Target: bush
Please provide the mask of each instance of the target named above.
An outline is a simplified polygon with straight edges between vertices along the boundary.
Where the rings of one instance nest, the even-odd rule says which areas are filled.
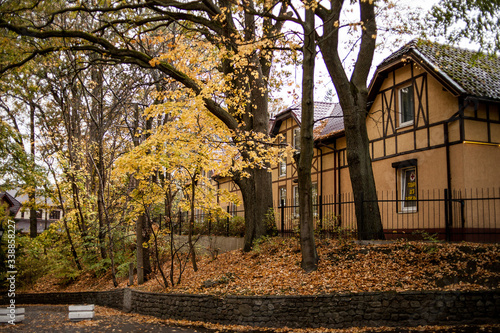
[[[223,219],[219,219],[213,222],[212,221],[210,233],[214,235],[227,236],[239,237],[243,237],[245,232],[245,221],[243,217],[239,216],[234,216],[228,219],[227,218]]]

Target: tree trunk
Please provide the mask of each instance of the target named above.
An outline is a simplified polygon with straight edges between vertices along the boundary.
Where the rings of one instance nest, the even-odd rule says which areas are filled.
[[[190,205],[191,213],[188,230],[188,243],[193,270],[196,272],[198,270],[196,258],[196,252],[193,243],[192,239],[194,230],[195,216],[195,199],[196,189],[197,183],[196,178],[198,174],[195,172],[191,180],[191,193],[190,197],[191,200]]]
[[[273,206],[272,197],[271,173],[264,169],[252,169],[247,171],[251,174],[251,178],[235,178],[235,181],[239,187],[242,193],[245,215],[245,228],[244,251],[250,251],[254,240],[266,235],[271,231],[265,223],[266,219],[266,215]]]
[[[142,284],[147,281],[147,276],[151,271],[151,265],[149,262],[149,250],[142,245],[147,241],[146,237],[144,237],[144,230],[147,226],[146,227],[147,222],[146,213],[142,213],[137,220],[135,232],[136,232],[137,248],[137,284]]]
[[[70,245],[70,248],[74,259],[77,266],[78,270],[82,270],[82,267],[80,263],[76,249],[74,245],[70,231],[67,222],[66,215],[66,211],[65,204],[63,198],[61,189],[59,184],[57,181],[57,177],[55,172],[51,165],[47,163],[49,166],[49,170],[53,176],[58,196],[62,211],[62,219],[67,238]]]
[[[98,219],[99,227],[98,236],[100,247],[100,251],[102,259],[107,259],[106,244],[105,245],[106,239],[105,206],[104,197],[105,175],[104,164],[103,143],[101,138],[98,143],[98,158],[96,167],[97,179],[98,183],[97,194],[97,199]]]
[[[381,222],[381,218],[378,205],[376,188],[372,168],[369,150],[369,141],[366,126],[366,109],[360,106],[353,111],[345,120],[347,147],[347,160],[349,167],[350,176],[354,197],[356,215],[358,231],[358,238],[362,240],[375,239],[384,239],[384,234]],[[359,96],[357,102],[366,105],[366,97]]]
[[[307,273],[317,269],[318,259],[314,237],[313,214],[311,170],[312,166],[314,143],[313,131],[314,121],[314,74],[316,47],[314,32],[314,13],[312,9],[306,9],[304,28],[303,65],[302,94],[302,107],[300,137],[300,152],[298,162],[299,213],[300,239],[302,258],[301,266]]]
[[[343,111],[344,117],[345,132],[347,144],[347,159],[355,204],[355,208],[358,230],[358,238],[363,239],[385,239],[382,226],[369,150],[369,141],[366,128],[367,106],[367,98],[368,90],[366,84],[375,48],[375,39],[377,31],[374,8],[374,2],[359,1],[361,19],[363,25],[360,48],[351,79],[347,77],[338,53],[339,35],[337,26],[333,24],[324,24],[323,37],[318,41],[324,61],[339,97],[339,101]],[[339,22],[343,1],[337,0],[332,2],[332,8],[327,11],[322,11],[318,14],[324,22]]]
[[[35,173],[35,118],[35,107],[32,105],[30,105],[30,152],[31,166],[33,169],[32,177],[28,177],[30,180],[31,184],[28,184],[30,188],[28,195],[30,203],[30,237],[33,238],[37,237],[37,210],[35,209],[36,199],[36,187],[37,185],[34,177]]]

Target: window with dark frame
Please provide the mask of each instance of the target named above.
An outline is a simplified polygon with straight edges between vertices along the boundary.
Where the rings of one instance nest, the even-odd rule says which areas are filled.
[[[417,180],[416,166],[408,167],[400,169],[401,181],[401,185],[402,203],[401,210],[404,212],[413,212],[417,210]]]
[[[396,169],[396,183],[397,197],[400,201],[397,207],[397,211],[401,213],[412,213],[417,211],[418,207],[418,185],[417,160],[415,159],[414,159],[392,163],[392,167]]]
[[[54,210],[50,212],[49,219],[53,219],[58,220],[60,219],[60,211],[58,210]]]

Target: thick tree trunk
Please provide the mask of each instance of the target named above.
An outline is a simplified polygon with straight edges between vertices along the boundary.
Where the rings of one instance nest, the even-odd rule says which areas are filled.
[[[148,230],[146,213],[142,213],[138,218],[136,224],[136,245],[137,267],[137,276],[138,284],[143,284],[147,279],[147,275],[151,272],[151,268],[150,257],[148,248],[143,246],[143,244],[149,241],[149,233],[144,231]]]
[[[313,136],[314,116],[314,74],[316,47],[314,32],[314,13],[312,9],[306,9],[304,28],[303,63],[302,98],[302,106],[300,142],[300,152],[298,162],[299,213],[300,233],[300,240],[302,256],[302,261],[301,266],[307,273],[317,269],[318,258],[316,248],[314,236],[312,194],[312,188],[311,173],[313,154],[314,140]]]
[[[347,144],[347,159],[355,203],[355,210],[358,228],[358,238],[363,239],[383,239],[384,235],[382,226],[369,150],[369,141],[366,128],[367,106],[367,98],[368,90],[366,84],[375,48],[375,39],[377,32],[373,2],[359,1],[361,19],[363,26],[360,48],[351,79],[347,77],[338,53],[339,35],[337,26],[333,24],[325,24],[323,35],[319,42],[324,61],[339,97],[339,101],[343,111],[344,117],[345,132]],[[334,0],[330,10],[319,12],[323,22],[338,22],[344,1]]]
[[[254,240],[266,235],[271,231],[266,224],[266,214],[273,208],[272,196],[271,173],[264,169],[252,169],[247,171],[251,174],[251,178],[235,178],[235,181],[239,187],[242,193],[245,215],[245,232],[244,251],[250,251]]]
[[[369,149],[369,141],[366,126],[366,109],[360,107],[353,110],[345,120],[347,147],[347,159],[352,187],[354,196],[356,217],[358,230],[358,238],[363,240],[372,239],[384,239],[384,236],[379,208],[377,200],[377,193],[373,174]],[[362,105],[366,105],[366,98],[360,98]]]

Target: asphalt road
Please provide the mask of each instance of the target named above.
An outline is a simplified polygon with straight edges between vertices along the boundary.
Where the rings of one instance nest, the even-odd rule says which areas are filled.
[[[263,331],[256,329],[246,329],[248,330],[224,328],[210,330],[203,328],[194,328],[186,326],[180,327],[169,325],[166,321],[152,317],[135,314],[128,314],[112,309],[96,306],[94,319],[77,322],[73,322],[68,319],[68,305],[25,305],[25,320],[14,325],[8,324],[0,324],[0,332],[53,333],[51,332],[106,333],[137,332],[166,333],[213,333],[220,332],[228,333],[233,332],[244,333],[269,333],[275,331],[270,329]],[[444,333],[500,333],[500,325],[475,325],[447,326],[386,328],[382,327],[374,328],[353,328],[342,330],[335,330],[335,332],[355,333],[359,332],[368,333],[419,333],[423,332]],[[300,330],[290,329],[279,331],[289,333],[310,333],[325,332],[319,329]]]
[[[34,332],[38,333],[67,332],[77,332],[81,333],[92,332],[106,333],[111,332],[115,333],[122,332],[144,332],[167,333],[199,333],[214,332],[208,330],[199,328],[173,327],[166,324],[159,320],[155,320],[145,316],[132,316],[113,310],[100,307],[96,307],[95,315],[94,319],[77,322],[73,322],[68,319],[68,305],[29,305],[21,307],[25,307],[25,318],[22,323],[10,324],[0,324],[0,332]]]

